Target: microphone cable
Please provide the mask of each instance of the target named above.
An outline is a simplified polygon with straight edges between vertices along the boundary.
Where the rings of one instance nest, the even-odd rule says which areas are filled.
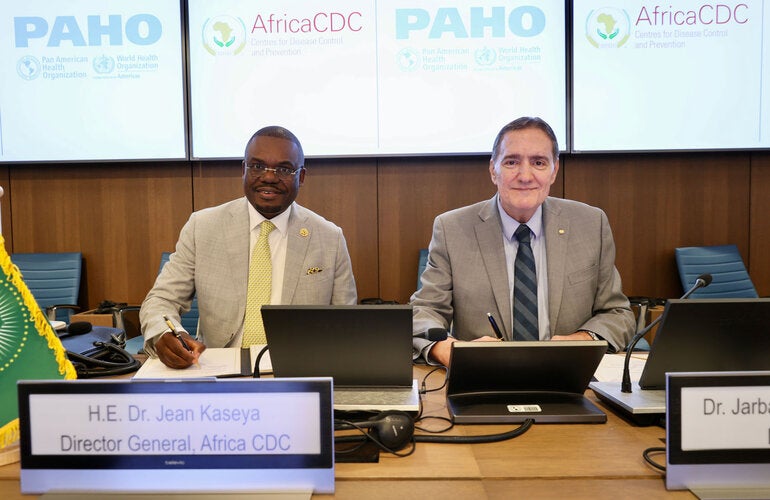
[[[657,453],[666,453],[666,447],[651,447],[643,450],[642,456],[647,463],[654,468],[662,472],[666,472],[666,466],[659,464],[653,460],[650,455]]]
[[[497,434],[473,436],[447,436],[437,435],[449,431],[454,427],[454,423],[449,418],[441,416],[422,416],[423,404],[422,395],[427,393],[441,390],[445,388],[447,381],[446,376],[448,371],[446,367],[442,366],[438,366],[426,374],[421,381],[420,400],[420,411],[415,419],[415,423],[429,419],[433,419],[443,421],[448,424],[445,428],[438,430],[431,430],[415,425],[415,429],[430,434],[415,434],[414,439],[417,442],[431,442],[436,443],[459,444],[491,443],[511,439],[525,433],[534,423],[534,419],[527,419],[522,422],[519,427],[502,433]],[[438,387],[430,389],[427,388],[427,380],[434,372],[444,369],[444,382]]]

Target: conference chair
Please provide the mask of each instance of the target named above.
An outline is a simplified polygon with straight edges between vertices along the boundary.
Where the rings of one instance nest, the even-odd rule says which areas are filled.
[[[422,285],[421,280],[421,276],[426,267],[428,258],[428,249],[420,249],[419,254],[418,266],[417,281],[417,290],[419,290]]]
[[[181,316],[181,324],[184,328],[192,337],[196,337],[199,317],[197,298],[194,297],[189,311]],[[162,270],[163,266],[168,262],[171,252],[162,252],[158,274]]]
[[[683,247],[675,248],[675,257],[683,289],[688,291],[694,284],[698,276],[704,273],[711,274],[712,278],[711,284],[694,292],[690,298],[757,298],[758,294],[745,266],[739,251],[736,245],[722,245],[720,246]]]
[[[123,330],[126,334],[126,344],[124,349],[131,354],[139,354],[143,353],[144,338],[141,332],[141,325],[139,319],[140,306],[132,305],[116,308],[113,312],[113,319],[115,327]]]
[[[78,252],[68,252],[64,253],[17,253],[11,255],[11,260],[20,270],[25,283],[40,307],[45,313],[50,321],[56,320],[68,322],[73,311],[79,311],[78,300],[80,288],[82,268],[82,254]]]

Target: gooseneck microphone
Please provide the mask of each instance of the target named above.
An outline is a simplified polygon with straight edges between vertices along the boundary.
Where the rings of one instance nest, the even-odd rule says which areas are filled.
[[[634,348],[641,338],[643,337],[662,320],[663,315],[661,314],[647,326],[635,334],[627,346],[621,386],[621,393],[632,393],[632,384],[630,378],[630,369],[629,367],[631,355]],[[711,274],[701,274],[696,280],[694,284],[680,299],[686,299],[693,293],[700,288],[708,286],[712,280]]]
[[[430,328],[426,331],[420,332],[412,335],[415,338],[420,338],[428,340],[433,342],[446,340],[448,337],[448,333],[446,329],[438,327],[433,327],[435,328]]]

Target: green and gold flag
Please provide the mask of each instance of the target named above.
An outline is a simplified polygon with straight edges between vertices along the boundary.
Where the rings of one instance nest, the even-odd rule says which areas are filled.
[[[0,234],[0,265],[2,272],[0,279],[0,450],[18,440],[19,436],[17,381],[24,379],[73,379],[77,377],[75,369],[68,359],[61,343],[24,282],[19,270],[12,262],[6,251],[4,238]]]

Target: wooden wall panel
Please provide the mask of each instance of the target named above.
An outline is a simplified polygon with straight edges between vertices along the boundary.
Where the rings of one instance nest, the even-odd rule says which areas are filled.
[[[751,277],[760,296],[770,296],[770,153],[753,153],[751,157],[751,218],[750,231],[751,237],[748,257],[744,254]]]
[[[192,211],[243,196],[239,160],[211,162],[0,165],[0,183],[6,192],[0,203],[7,251],[12,252],[83,251],[86,275],[81,306],[92,307],[105,299],[139,303],[154,281],[161,251],[172,251],[182,226]],[[770,259],[766,258],[770,237],[770,202],[765,194],[770,191],[770,152],[736,153],[572,155],[562,157],[560,174],[550,194],[575,199],[604,208],[610,218],[618,248],[617,262],[627,294],[672,297],[682,294],[673,258],[675,246],[737,243],[761,295],[770,294]],[[347,238],[360,298],[376,296],[406,302],[415,288],[418,251],[428,245],[435,215],[488,198],[495,190],[487,174],[487,156],[433,158],[308,159],[308,174],[297,201],[341,226]]]
[[[697,153],[699,154],[595,155],[575,156],[570,159],[564,174],[565,197],[578,200],[603,208],[610,219],[617,247],[616,264],[623,280],[624,292],[629,295],[676,297],[682,293],[674,258],[674,248],[680,246],[713,245],[732,243],[738,245],[745,260],[749,250],[749,184],[750,166],[748,153]]]
[[[0,186],[3,190],[3,195],[0,199],[0,222],[2,231],[0,231],[5,241],[5,245],[7,252],[11,253],[13,241],[13,236],[11,220],[11,199],[12,195],[10,187],[10,178],[9,167],[2,165],[0,168]]]
[[[142,300],[152,284],[156,275],[161,251],[173,247],[180,228],[190,213],[192,196],[189,164],[183,162],[156,164],[152,163],[63,165],[47,166],[20,166],[11,168],[13,247],[9,252],[51,252],[82,251],[84,258],[84,283],[81,292],[81,307],[93,307],[105,299],[137,303]]]

